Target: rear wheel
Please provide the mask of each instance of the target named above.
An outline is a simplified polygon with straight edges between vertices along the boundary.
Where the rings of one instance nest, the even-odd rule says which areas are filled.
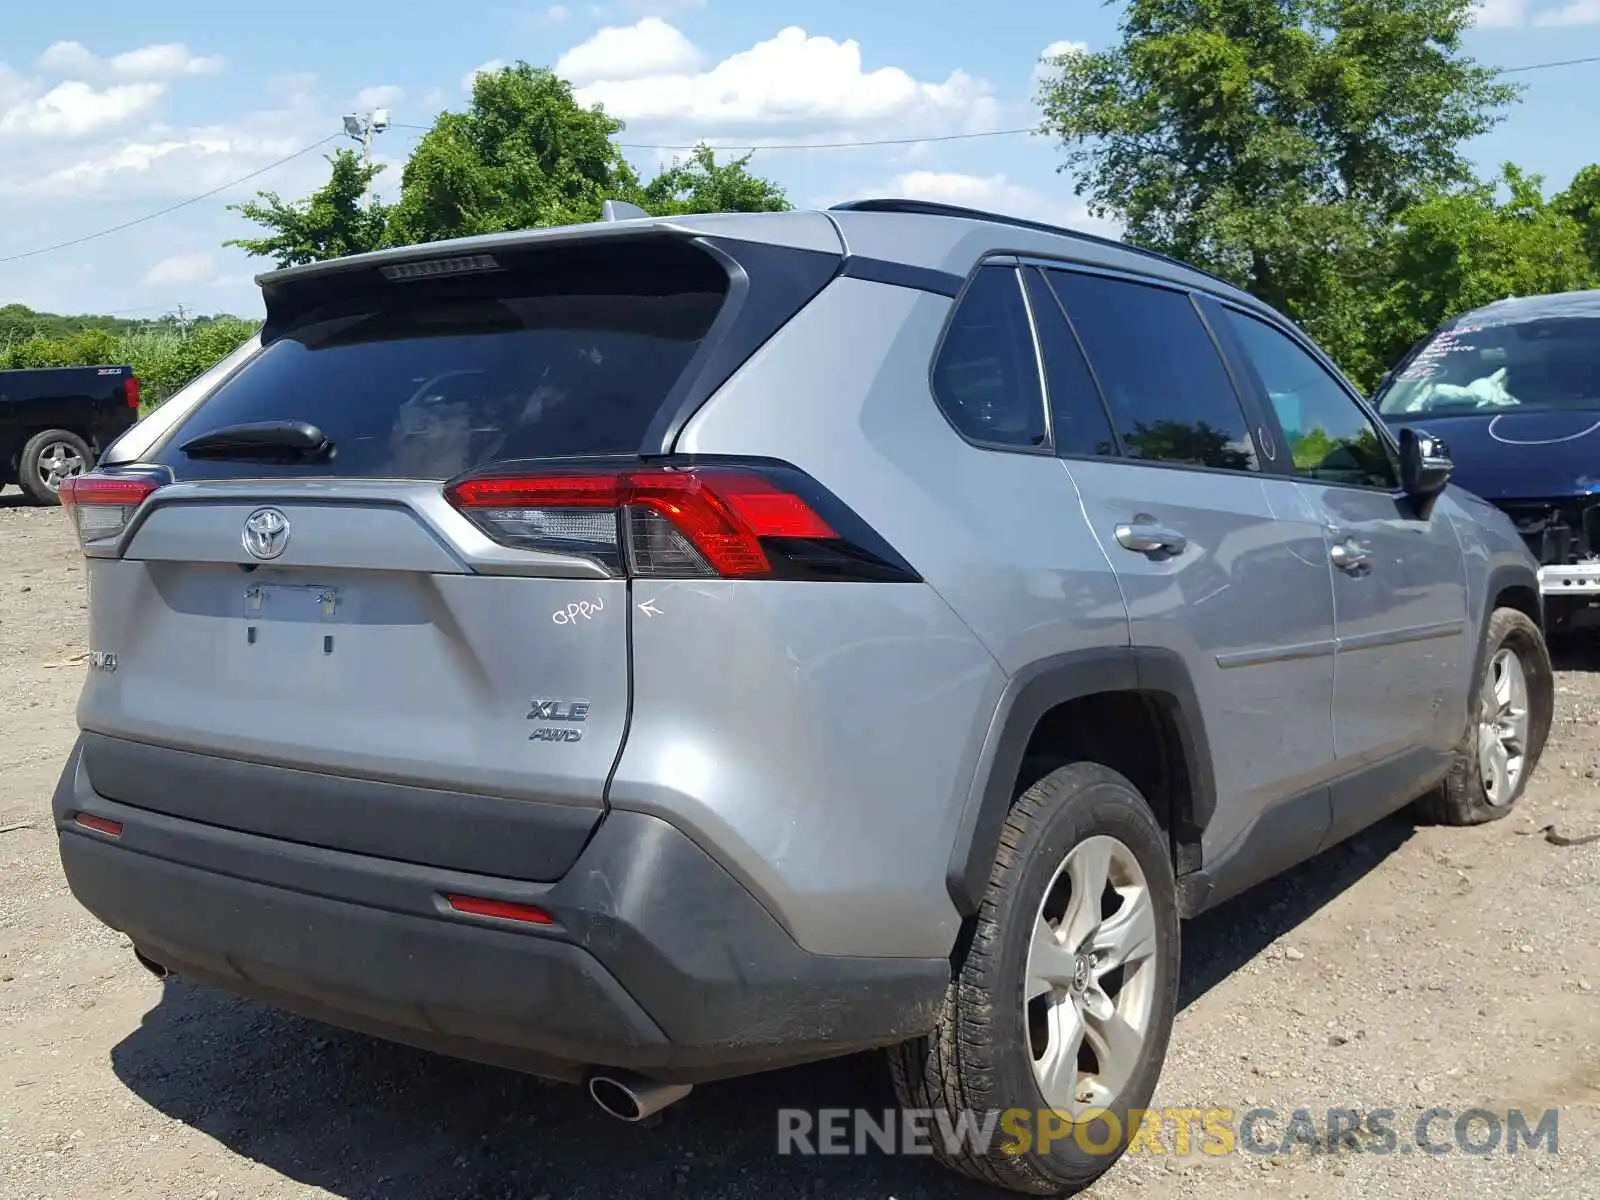
[[[891,1071],[902,1106],[949,1114],[932,1125],[934,1152],[946,1165],[976,1179],[1031,1194],[1064,1195],[1084,1189],[1111,1166],[1128,1144],[1128,1111],[1147,1107],[1162,1066],[1176,1008],[1180,928],[1167,838],[1138,791],[1123,776],[1098,764],[1078,763],[1057,769],[1021,794],[1007,820],[989,885],[936,1032],[890,1052]],[[948,1146],[938,1131],[988,1123],[992,1113],[998,1117],[988,1144]]]
[[[1419,803],[1420,814],[1428,820],[1451,825],[1474,825],[1504,818],[1520,797],[1545,745],[1553,710],[1553,670],[1545,641],[1535,622],[1519,611],[1503,607],[1492,614],[1486,637],[1483,664],[1468,729],[1445,781]]]
[[[55,505],[60,503],[60,488],[67,479],[84,473],[93,466],[93,454],[87,443],[76,434],[66,430],[55,429],[37,433],[23,446],[18,465],[18,481],[22,489],[37,505]]]

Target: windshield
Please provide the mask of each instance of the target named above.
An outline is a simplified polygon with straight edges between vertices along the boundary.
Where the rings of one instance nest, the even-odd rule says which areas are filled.
[[[1437,334],[1408,359],[1376,399],[1379,412],[1385,415],[1424,413],[1450,414],[1500,410],[1539,411],[1600,407],[1600,317],[1562,317],[1486,326],[1466,322]]]

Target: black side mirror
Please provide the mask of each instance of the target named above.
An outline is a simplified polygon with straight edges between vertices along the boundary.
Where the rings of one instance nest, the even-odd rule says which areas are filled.
[[[1415,501],[1425,517],[1432,504],[1449,483],[1454,468],[1448,447],[1440,438],[1407,426],[1402,428],[1399,434],[1402,484],[1407,495]]]

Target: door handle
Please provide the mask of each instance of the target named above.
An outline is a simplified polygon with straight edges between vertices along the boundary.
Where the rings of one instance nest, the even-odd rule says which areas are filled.
[[[1368,551],[1351,539],[1332,545],[1329,552],[1330,557],[1335,566],[1346,571],[1359,571],[1370,567],[1371,557]]]
[[[1135,522],[1118,524],[1113,532],[1119,545],[1128,550],[1148,554],[1160,553],[1181,554],[1187,545],[1187,538],[1179,532],[1149,522]]]

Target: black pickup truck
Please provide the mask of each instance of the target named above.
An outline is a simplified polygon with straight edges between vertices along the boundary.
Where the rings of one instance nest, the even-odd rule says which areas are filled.
[[[139,419],[140,387],[132,368],[123,364],[0,371],[0,486],[15,482],[32,502],[43,505],[58,504],[62,480],[90,469],[110,443]]]

